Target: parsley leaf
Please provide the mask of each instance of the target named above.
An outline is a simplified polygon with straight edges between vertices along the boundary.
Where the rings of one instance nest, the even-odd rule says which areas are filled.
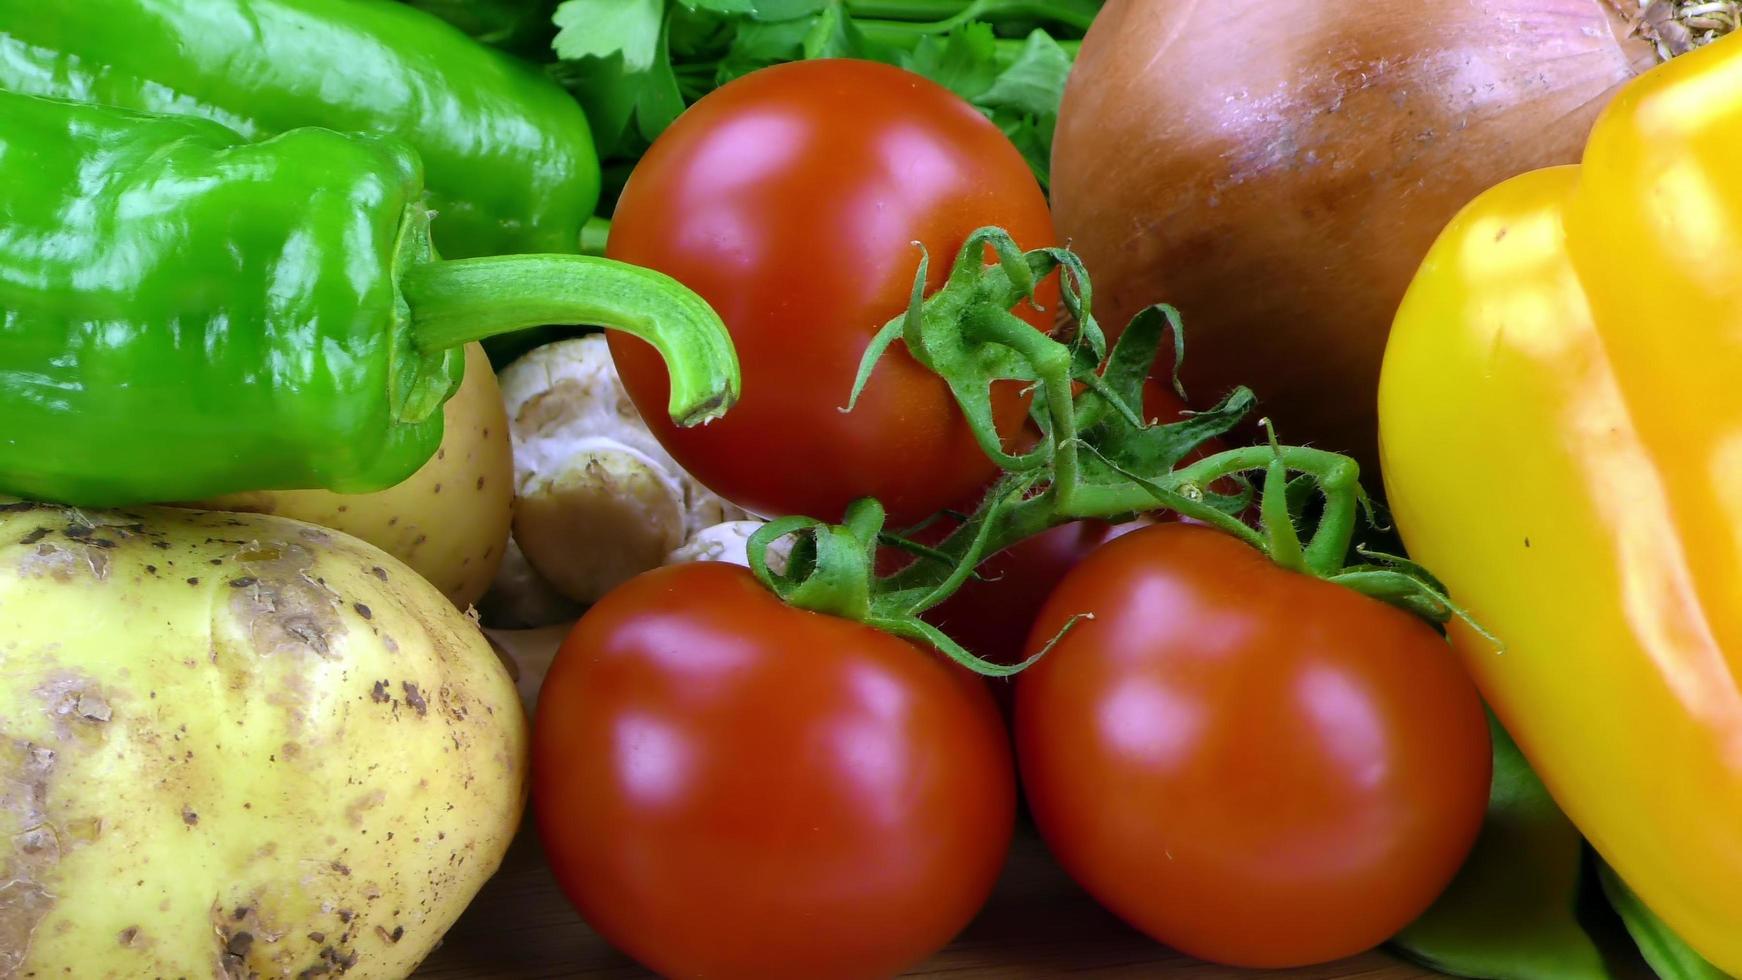
[[[753,0],[679,0],[687,7],[692,10],[705,11],[728,14],[750,14],[755,12],[756,4]]]
[[[943,85],[967,100],[973,101],[993,86],[998,77],[996,38],[990,24],[970,23],[942,38],[927,36],[920,41],[912,53],[900,62],[904,67]]]
[[[567,0],[555,11],[554,20],[561,29],[552,43],[556,52],[563,60],[621,55],[623,70],[629,73],[645,72],[652,68],[660,46],[664,11],[664,0]]]
[[[996,110],[1008,110],[1033,116],[1039,119],[1056,118],[1064,90],[1072,65],[1072,58],[1047,32],[1037,29],[1030,34],[1022,51],[1015,62],[999,76],[991,86],[972,98],[980,106]]]
[[[862,56],[864,49],[864,42],[857,29],[841,5],[835,4],[824,9],[815,19],[804,39],[803,52],[805,60],[823,58],[849,58]]]
[[[582,102],[612,185],[616,185],[650,144],[689,104],[722,84],[769,65],[813,58],[855,57],[890,62],[935,80],[975,105],[1009,137],[1045,186],[1058,107],[1077,43],[1100,0],[1059,0],[1059,6],[990,0],[660,0],[562,0],[553,19],[560,29],[552,45],[559,61],[547,69]],[[459,0],[414,0],[424,4]]]

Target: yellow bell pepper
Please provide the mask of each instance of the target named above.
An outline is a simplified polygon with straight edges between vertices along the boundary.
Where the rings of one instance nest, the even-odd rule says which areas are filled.
[[[1732,36],[1654,69],[1625,87],[1596,123],[1581,164],[1538,171],[1497,186],[1468,206],[1445,230],[1405,296],[1386,352],[1379,396],[1384,477],[1394,517],[1412,556],[1434,570],[1500,645],[1458,626],[1452,637],[1492,705],[1563,808],[1644,902],[1701,954],[1728,973],[1742,975],[1742,37]]]

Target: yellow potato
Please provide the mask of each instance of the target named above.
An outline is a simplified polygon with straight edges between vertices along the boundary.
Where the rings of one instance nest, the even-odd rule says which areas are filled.
[[[428,583],[382,551],[340,533],[275,517],[169,509],[93,512],[0,500],[0,977],[150,978],[405,977],[429,953],[499,863],[519,822],[527,790],[527,724],[514,685],[481,632]]]
[[[277,514],[340,530],[368,541],[401,559],[440,588],[460,609],[475,603],[490,586],[504,554],[512,517],[514,473],[508,421],[497,380],[480,345],[468,345],[465,381],[446,407],[444,440],[438,454],[408,480],[388,490],[366,495],[343,495],[322,491],[276,491],[230,495],[196,505],[212,509]]]

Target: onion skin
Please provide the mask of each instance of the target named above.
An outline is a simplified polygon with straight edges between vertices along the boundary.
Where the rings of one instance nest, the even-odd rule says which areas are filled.
[[[1577,161],[1590,126],[1617,87],[1657,62],[1656,53],[1605,0],[1383,0],[1230,5],[1193,0],[1111,0],[1090,30],[1064,97],[1052,164],[1056,226],[1092,273],[1096,316],[1112,334],[1147,304],[1168,301],[1182,310],[1188,341],[1183,377],[1195,401],[1208,402],[1238,383],[1253,388],[1284,438],[1354,455],[1368,474],[1377,475],[1375,398],[1383,347],[1397,304],[1436,235],[1460,207],[1489,186],[1529,169]]]

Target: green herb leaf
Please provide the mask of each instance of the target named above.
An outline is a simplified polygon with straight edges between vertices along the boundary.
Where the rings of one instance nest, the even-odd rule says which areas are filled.
[[[721,85],[751,72],[774,64],[798,60],[803,57],[805,41],[811,31],[812,21],[808,19],[795,19],[770,23],[748,22],[739,28],[729,51],[719,62],[716,72],[716,84]]]
[[[552,44],[560,58],[608,57],[614,54],[622,54],[625,70],[633,73],[647,70],[653,64],[660,39],[663,17],[663,0],[566,0],[557,9],[553,19],[561,29]]]
[[[973,101],[991,89],[999,76],[996,40],[992,27],[986,23],[974,22],[953,31],[945,38],[926,36],[917,43],[912,53],[902,60],[902,66],[939,83],[969,101]]]
[[[759,21],[770,22],[790,20],[817,15],[832,5],[833,0],[751,0],[754,18]]]
[[[679,0],[687,7],[692,10],[698,10],[711,11],[724,14],[753,14],[756,9],[756,3],[752,0]]]
[[[625,140],[639,100],[645,75],[626,73],[621,51],[604,58],[592,57],[551,65],[551,75],[577,98],[587,116],[598,151],[605,156],[615,156],[628,149]]]
[[[660,35],[654,61],[645,74],[636,108],[637,128],[642,136],[650,142],[658,137],[687,107],[674,71],[666,38],[667,27]]]
[[[1048,33],[1038,29],[1031,32],[1018,59],[975,99],[975,103],[985,108],[1023,113],[1041,119],[1056,119],[1072,64],[1070,56]]]
[[[937,81],[979,107],[1015,144],[1045,187],[1058,104],[1073,56],[1070,49],[1039,28],[1016,40],[1036,18],[1000,18],[1000,0],[897,0],[860,7],[855,0],[563,0],[552,19],[560,29],[552,43],[559,62],[546,68],[583,103],[607,171],[625,171],[690,103],[734,79],[777,63],[818,58],[865,58],[895,64]],[[1075,21],[1099,6],[1099,0],[1071,0],[1070,16],[1060,19],[1058,29],[1074,41],[1081,33]],[[983,9],[997,24],[963,21]],[[461,6],[465,0],[414,0],[419,3]],[[1009,9],[1031,10],[1019,3]]]
[[[1044,125],[1032,117],[999,118],[999,114],[994,113],[994,121],[999,123],[1000,128],[1022,155],[1043,188],[1050,188],[1050,161],[1054,127],[1049,123]]]
[[[819,14],[805,36],[803,47],[804,58],[808,60],[822,58],[852,58],[862,56],[864,48],[863,38],[842,6],[837,3],[829,6]]]

